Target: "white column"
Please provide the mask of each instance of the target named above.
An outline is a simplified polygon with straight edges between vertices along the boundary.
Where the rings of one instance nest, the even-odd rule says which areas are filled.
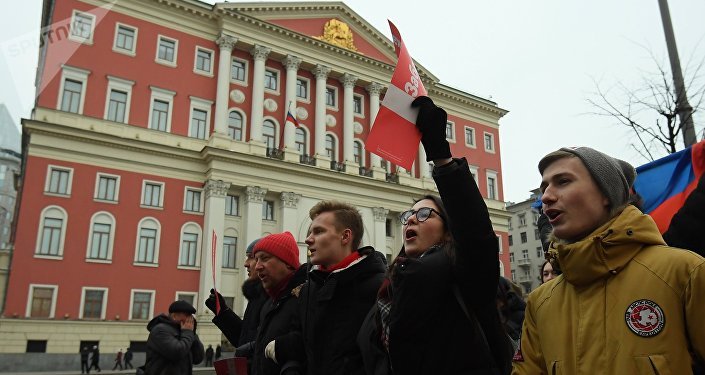
[[[301,197],[301,195],[291,192],[282,192],[280,196],[282,208],[282,214],[281,218],[282,224],[282,231],[288,231],[292,233],[297,241],[298,242],[302,242],[306,239],[301,238],[297,238],[298,234],[298,212],[297,207]],[[299,259],[302,264],[306,262],[306,251],[300,248],[299,255]]]
[[[255,47],[250,51],[254,58],[253,84],[252,89],[252,108],[250,117],[251,121],[250,140],[253,141],[262,142],[263,109],[264,93],[264,85],[265,63],[268,55],[272,49],[255,44]]]
[[[284,107],[284,118],[286,118],[287,111],[291,111],[292,115],[296,116],[297,100],[296,94],[297,84],[297,72],[302,60],[296,56],[288,55],[282,63],[286,68],[286,90]],[[284,135],[285,147],[289,149],[295,150],[295,127],[292,123],[288,125],[285,123]]]
[[[212,313],[204,305],[205,300],[207,299],[213,286],[212,246],[212,234],[214,230],[217,236],[215,263],[216,289],[220,289],[222,257],[222,244],[224,228],[225,212],[225,200],[230,184],[221,180],[207,180],[204,192],[205,196],[204,211],[204,220],[202,241],[199,286],[199,300],[196,307],[199,315]]]
[[[355,165],[354,160],[353,144],[354,138],[353,119],[354,121],[353,104],[353,89],[358,79],[356,76],[346,73],[345,73],[340,81],[343,85],[344,89],[343,120],[343,140],[344,162]],[[358,171],[354,171],[356,175]]]
[[[374,246],[377,251],[381,252],[386,254],[386,221],[389,210],[385,209],[382,207],[373,207],[374,223]]]
[[[228,113],[227,112],[229,101],[230,76],[231,66],[232,50],[237,41],[237,38],[221,33],[216,42],[220,48],[217,83],[217,91],[214,123],[215,125],[215,133],[227,135],[228,131],[227,124]]]
[[[264,198],[267,192],[267,189],[256,186],[246,186],[246,217],[243,214],[245,230],[244,229],[245,234],[244,243],[249,244],[256,239],[260,238],[262,234],[262,207]]]
[[[315,69],[312,71],[316,78],[315,120],[315,157],[318,159],[326,156],[325,143],[326,126],[325,122],[326,114],[326,84],[328,75],[331,70],[330,68],[322,65],[317,65]],[[325,167],[328,168],[327,164]]]
[[[373,82],[367,86],[367,90],[370,96],[370,128],[371,130],[379,110],[380,102],[380,94],[383,88],[381,84]],[[374,171],[374,167],[381,168],[381,158],[375,154],[371,154],[371,166]]]

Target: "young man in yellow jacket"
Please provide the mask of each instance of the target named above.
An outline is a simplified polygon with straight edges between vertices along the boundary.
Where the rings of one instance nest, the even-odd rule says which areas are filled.
[[[667,247],[652,219],[628,203],[629,191],[635,177],[634,168],[627,163],[586,147],[560,149],[545,156],[539,163],[543,209],[553,228],[553,240],[550,250],[557,258],[563,273],[554,280],[543,285],[529,295],[520,346],[514,356],[513,374],[692,374],[693,360],[702,361],[705,356],[705,259],[689,251]]]

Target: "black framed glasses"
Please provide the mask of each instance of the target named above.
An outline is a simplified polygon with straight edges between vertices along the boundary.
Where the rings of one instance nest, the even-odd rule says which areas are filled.
[[[415,214],[418,222],[424,222],[430,217],[432,212],[436,213],[440,219],[444,220],[439,211],[429,207],[422,207],[417,210],[413,210],[413,209],[402,212],[399,216],[400,221],[403,225],[407,224],[410,217]]]

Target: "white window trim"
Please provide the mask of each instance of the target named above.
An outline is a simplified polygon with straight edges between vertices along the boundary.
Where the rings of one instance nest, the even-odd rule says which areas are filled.
[[[479,169],[477,166],[471,165],[469,164],[468,166],[472,176],[477,186],[479,187]]]
[[[104,291],[101,311],[101,315],[99,319],[104,320],[106,316],[106,312],[108,296],[109,289],[102,287],[97,287],[84,286],[82,289],[81,299],[79,313],[79,319],[84,319],[84,311],[86,291],[93,290]],[[97,319],[95,318],[88,318],[91,319]]]
[[[150,306],[150,311],[147,318],[145,320],[149,320],[154,314],[154,305],[156,290],[135,289],[131,289],[130,298],[129,311],[128,320],[133,320],[132,314],[134,305],[134,295],[136,292],[145,293],[151,293]],[[143,321],[141,318],[140,321]]]
[[[235,263],[234,268],[228,268],[224,267],[222,260],[221,262],[221,270],[227,272],[236,272],[241,266],[238,258],[238,254],[240,254],[240,249],[239,249],[241,241],[239,233],[236,229],[232,227],[224,228],[223,235],[223,242],[221,245],[221,250],[224,245],[225,237],[232,237],[236,239],[235,254]],[[221,252],[221,257],[223,256]]]
[[[305,98],[298,97],[298,95],[296,96],[297,102],[310,103],[311,101],[311,90],[312,86],[311,85],[311,81],[309,78],[301,76],[297,76],[297,80],[299,79],[307,82],[307,97]]]
[[[361,159],[360,164],[357,166],[360,166],[364,167],[366,162],[365,155],[366,153],[365,144],[362,140],[358,138],[354,138],[353,141],[353,147],[354,147],[354,143],[359,143],[361,147],[361,156],[360,154]],[[354,152],[354,148],[353,149]]]
[[[93,40],[96,24],[96,16],[90,13],[81,11],[74,9],[72,12],[70,24],[69,37],[70,40],[84,44],[91,45],[93,44]],[[92,19],[91,24],[90,36],[88,38],[84,38],[77,36],[73,34],[73,28],[75,21],[75,16],[79,13],[86,16]]]
[[[494,154],[495,152],[496,147],[494,134],[485,131],[484,133],[483,131],[483,137],[482,142],[483,140],[483,147],[485,151],[485,152]],[[492,149],[486,149],[485,136],[489,134],[492,140]]]
[[[311,147],[310,141],[311,133],[310,129],[305,125],[306,124],[300,123],[300,128],[304,131],[305,135],[306,148],[310,150],[310,145]],[[294,132],[294,138],[296,138],[296,134]],[[310,157],[310,153],[305,155],[309,155]]]
[[[249,86],[248,85],[249,63],[246,59],[244,59],[233,56],[231,60],[231,64],[229,67],[229,71],[228,73],[230,77],[230,82],[245,87]],[[244,63],[244,70],[245,68],[244,76],[244,80],[242,81],[233,78],[232,75],[232,60],[236,60]]]
[[[126,103],[125,108],[125,117],[123,123],[128,124],[129,120],[131,98],[132,88],[135,83],[134,81],[123,79],[109,75],[107,76],[108,84],[106,94],[105,106],[104,113],[104,119],[107,120],[108,119],[110,99],[110,94],[112,90],[122,91],[127,93]],[[150,112],[150,119],[151,117],[151,110]]]
[[[137,230],[135,248],[133,261],[133,265],[137,266],[150,267],[158,267],[159,263],[160,235],[161,237],[161,223],[156,218],[152,217],[143,217],[139,222],[137,226]],[[138,261],[139,250],[140,240],[140,230],[143,224],[146,220],[150,220],[156,223],[156,232],[154,258],[154,263],[144,263]]]
[[[187,214],[200,215],[202,216],[204,212],[204,202],[205,194],[204,189],[190,186],[185,186],[184,189],[183,199],[182,212]],[[201,192],[201,198],[199,201],[199,206],[198,211],[190,211],[186,210],[187,196],[188,191]]]
[[[353,104],[353,113],[354,117],[360,118],[364,118],[365,116],[365,99],[364,95],[354,93],[353,96],[355,98],[359,97],[360,99],[361,107],[360,105],[361,113],[358,113],[354,112],[354,101]]]
[[[66,65],[64,64],[62,67],[62,75],[59,90],[59,95],[57,99],[57,110],[61,110],[63,97],[64,88],[66,79],[70,79],[82,82],[81,95],[79,105],[78,114],[83,114],[83,110],[84,106],[87,87],[88,77],[91,73],[91,71]]]
[[[214,77],[214,67],[215,51],[201,46],[197,45],[194,50],[194,64],[193,71],[194,73],[208,77]],[[198,52],[200,50],[210,53],[210,63],[208,69],[208,71],[204,71],[197,68]]]
[[[116,221],[114,216],[110,213],[106,211],[100,211],[93,214],[90,220],[89,225],[87,244],[86,255],[86,262],[91,263],[96,263],[111,264],[112,262],[113,249],[114,245],[114,240],[116,229]],[[89,258],[90,252],[91,251],[93,235],[95,220],[99,215],[107,215],[111,220],[111,229],[109,238],[107,259],[97,259]]]
[[[156,87],[150,85],[151,92],[149,112],[148,115],[148,129],[156,131],[160,131],[162,130],[152,129],[152,114],[154,106],[154,101],[159,100],[164,101],[169,103],[169,106],[167,116],[167,128],[165,132],[170,133],[171,131],[171,127],[173,107],[173,99],[177,92]]]
[[[339,162],[337,156],[340,155],[340,141],[336,135],[337,134],[335,134],[331,132],[326,132],[324,136],[324,152],[325,150],[325,136],[328,135],[332,136],[332,137],[334,141],[335,150],[335,154],[331,159],[331,160]]]
[[[100,172],[96,172],[96,180],[94,190],[94,196],[93,200],[97,202],[107,203],[111,204],[115,204],[119,203],[120,179],[120,175],[116,175]],[[115,193],[114,200],[110,200],[98,199],[98,195],[100,183],[100,177],[116,178],[115,189]]]
[[[268,71],[276,73],[277,89],[275,90],[270,89],[265,86],[264,91],[271,94],[279,95],[281,90],[282,71],[278,69],[270,67],[265,67],[265,71]]]
[[[326,108],[330,110],[338,111],[339,109],[338,105],[339,99],[339,91],[337,87],[335,86],[330,85],[326,85],[326,91],[328,88],[333,89],[334,93],[334,104],[335,105],[331,106],[326,103]],[[326,102],[325,93],[324,91],[324,99],[323,97],[324,102]]]
[[[275,144],[274,146],[276,149],[281,142],[281,138],[284,134],[280,131],[280,125],[278,121],[273,117],[269,116],[265,116],[262,120],[262,124],[268,120],[274,124],[275,129],[274,140]],[[264,137],[262,134],[262,139],[264,143]],[[265,145],[266,147],[266,143],[265,141]],[[263,130],[262,133],[263,135]]]
[[[472,148],[476,148],[476,132],[475,128],[468,126],[464,126],[463,135],[464,140],[466,147]],[[472,144],[468,143],[466,135],[467,129],[471,129],[473,134],[472,135]]]
[[[447,128],[447,124],[451,124],[451,129],[452,131],[451,138],[446,138],[449,143],[456,143],[457,136],[456,135],[456,125],[454,121],[448,120],[446,122],[446,126]]]
[[[132,57],[136,56],[136,49],[138,37],[138,28],[124,23],[116,22],[114,37],[113,45],[112,50],[115,52],[127,55]],[[133,42],[133,50],[128,50],[117,47],[117,41],[118,31],[121,26],[125,28],[129,28],[134,31]]]
[[[163,210],[163,204],[165,192],[165,183],[158,181],[148,180],[144,179],[142,185],[142,191],[140,201],[140,207],[143,208],[152,209]],[[150,206],[143,204],[146,187],[148,183],[150,184],[161,185],[161,191],[159,199],[159,206]]]
[[[494,200],[499,200],[499,186],[498,173],[495,171],[490,170],[486,170],[486,180],[487,194],[487,198],[490,199],[489,178],[494,178],[495,184],[494,193],[495,197]]]
[[[30,283],[29,285],[27,302],[25,316],[26,318],[30,318],[31,314],[33,292],[35,288],[49,288],[53,289],[51,308],[49,316],[50,319],[55,317],[56,303],[58,292],[59,285],[42,284],[38,284]]]
[[[156,45],[155,58],[155,62],[169,67],[177,67],[178,53],[178,47],[179,43],[178,39],[173,38],[160,34],[158,34]],[[163,60],[159,58],[159,49],[160,43],[162,39],[174,42],[174,61]]]
[[[190,106],[188,124],[188,136],[193,139],[209,140],[210,136],[211,109],[214,102],[209,100],[200,98],[193,96],[189,96],[190,100]],[[201,139],[202,138],[191,137],[192,124],[193,114],[195,109],[205,111],[206,113],[206,121],[205,138]],[[243,122],[243,127],[245,126]]]
[[[73,168],[64,166],[54,165],[51,164],[47,166],[47,172],[45,180],[44,195],[59,197],[69,198],[71,196],[72,188]],[[57,193],[49,192],[48,190],[50,186],[51,178],[51,173],[54,169],[63,171],[67,171],[69,174],[67,185],[67,189],[66,194]]]
[[[40,215],[39,229],[38,230],[36,243],[35,247],[35,251],[33,257],[36,258],[46,259],[59,260],[63,259],[63,255],[67,225],[68,218],[68,214],[62,207],[54,205],[50,205],[43,209]],[[54,255],[38,254],[41,247],[42,238],[44,227],[44,220],[46,216],[46,212],[51,209],[56,209],[62,212],[63,217],[62,219],[61,238],[60,238],[58,255]]]
[[[203,237],[203,232],[201,227],[198,223],[194,222],[187,222],[182,225],[180,232],[180,236],[178,244],[179,248],[178,250],[177,267],[179,269],[195,270],[199,270],[201,265],[201,256]],[[182,252],[182,244],[185,231],[188,226],[194,226],[198,228],[198,236],[196,254],[196,265],[192,266],[180,265],[179,262],[181,258]]]
[[[179,300],[179,295],[189,295],[194,297],[193,299],[195,308],[198,303],[198,294],[197,292],[187,291],[178,291],[178,289],[175,293],[174,301]]]
[[[499,249],[498,253],[501,254],[503,253],[503,238],[501,234],[497,234],[496,232],[496,234],[498,241],[498,245]]]
[[[229,123],[228,122],[230,113],[234,111],[240,114],[242,118],[243,123],[242,126],[242,140],[241,140],[237,142],[245,142],[247,138],[247,132],[248,128],[247,123],[248,125],[246,113],[241,109],[237,107],[232,107],[228,109],[228,118],[226,121],[226,126],[229,127]],[[231,138],[231,141],[237,141],[237,140]]]

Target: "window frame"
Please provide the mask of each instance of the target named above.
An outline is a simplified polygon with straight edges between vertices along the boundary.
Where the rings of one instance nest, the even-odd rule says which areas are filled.
[[[264,84],[264,91],[267,92],[275,94],[279,94],[281,86],[281,71],[277,69],[269,67],[265,67]],[[267,77],[266,73],[268,72],[273,73],[275,76],[275,80],[276,88],[273,89],[266,86]]]
[[[47,284],[40,284],[30,283],[28,287],[28,295],[26,308],[25,315],[26,318],[51,319],[55,318],[56,308],[56,304],[58,293],[59,285]],[[53,289],[52,295],[50,312],[48,317],[31,317],[32,310],[33,298],[35,288],[40,288]]]
[[[270,117],[264,117],[262,124],[262,140],[267,148],[272,148],[277,148],[281,142],[280,138],[282,135],[279,130],[279,123],[274,119]],[[270,137],[265,137],[264,130],[264,125],[267,121],[273,124],[274,130],[273,139],[273,143],[272,147],[267,144],[267,138]]]
[[[489,199],[496,200],[500,200],[499,193],[499,185],[498,174],[496,171],[486,170],[486,178],[487,198]],[[494,188],[490,193],[490,179],[494,179]]]
[[[353,140],[353,161],[360,167],[365,167],[366,158],[365,157],[365,149],[364,144],[361,139],[355,138]],[[360,160],[356,162],[354,161],[355,155],[356,145],[359,145],[360,155]]]
[[[166,183],[158,181],[143,179],[142,184],[142,189],[140,203],[140,207],[143,208],[156,209],[163,210],[164,206],[165,184]],[[160,185],[161,187],[159,199],[159,206],[146,205],[144,200],[146,187],[147,184]]]
[[[214,65],[215,51],[211,49],[201,46],[195,46],[194,59],[194,66],[193,71],[194,73],[208,77],[214,77]],[[202,70],[198,68],[198,58],[199,58],[198,54],[199,50],[208,53],[210,56],[210,62],[207,70]]]
[[[114,246],[114,241],[116,230],[116,221],[114,216],[110,212],[104,211],[98,211],[91,216],[88,233],[86,255],[85,261],[89,263],[101,263],[108,264],[112,263],[112,258]],[[93,237],[95,226],[95,224],[106,224],[103,222],[97,222],[96,220],[101,215],[106,215],[110,220],[110,231],[108,235],[108,242],[107,255],[105,259],[99,258],[91,258],[90,255],[93,245]]]
[[[221,268],[229,270],[233,270],[237,269],[237,255],[238,251],[237,250],[239,239],[237,235],[233,236],[234,235],[226,235],[224,232],[222,246],[222,251]],[[225,261],[226,257],[225,248],[226,243],[225,240],[227,238],[235,238],[235,243],[233,249],[233,263],[232,267],[225,267]]]
[[[106,313],[109,288],[102,287],[82,286],[81,299],[79,310],[78,318],[81,319],[98,320],[102,320],[106,319]],[[101,304],[101,313],[99,318],[95,318],[91,317],[87,319],[84,314],[85,312],[85,300],[87,291],[103,291],[103,298]]]
[[[308,77],[297,76],[297,81],[296,98],[297,102],[299,102],[310,103],[311,99],[311,81]],[[306,84],[306,95],[307,96],[303,97],[298,96],[298,81],[300,80]]]
[[[204,190],[205,189],[191,186],[185,186],[184,189],[183,202],[182,209],[183,213],[190,214],[198,214],[203,215],[204,211],[204,203],[205,197]],[[189,191],[194,192],[199,192],[199,203],[198,201],[199,206],[197,211],[189,210],[187,208],[187,199]]]
[[[466,125],[465,127],[464,125],[464,139],[465,145],[466,147],[476,149],[476,132],[474,127],[471,127]],[[472,131],[471,143],[468,143],[468,130]]]
[[[177,67],[178,59],[178,50],[179,40],[174,38],[169,37],[158,33],[157,39],[155,55],[155,62],[162,65],[169,67],[173,67],[173,68]],[[162,40],[174,42],[174,49],[173,53],[174,61],[165,60],[159,57],[159,51]]]
[[[33,256],[35,258],[60,260],[63,259],[64,246],[67,227],[68,215],[66,211],[61,207],[56,205],[51,205],[44,208],[40,214],[40,219],[35,249]],[[45,221],[48,213],[52,210],[56,210],[62,214],[58,250],[56,255],[48,254],[41,254],[40,250],[43,244],[43,237],[45,225]],[[49,216],[49,218],[57,219],[57,217]]]
[[[121,176],[119,175],[110,174],[102,172],[96,172],[96,181],[95,183],[93,200],[97,202],[115,204],[119,203],[119,199],[120,183]],[[114,178],[115,180],[114,195],[114,199],[112,200],[105,199],[98,197],[100,188],[100,182],[101,178]]]
[[[214,102],[212,101],[200,98],[193,96],[189,96],[190,100],[189,119],[188,133],[188,137],[195,139],[206,140],[210,138],[211,108]],[[197,110],[202,111],[206,113],[205,125],[204,134],[204,138],[196,137],[192,136],[193,127],[194,113]]]
[[[228,137],[232,140],[242,142],[246,141],[246,133],[247,123],[245,114],[238,108],[232,108],[228,110],[228,117],[227,121],[228,131]],[[241,139],[234,138],[234,130],[232,137],[230,134],[230,129],[234,129],[230,124],[231,117],[230,117],[233,112],[237,113],[241,118]]]
[[[179,296],[182,295],[188,295],[193,297],[193,302],[192,306],[196,307],[198,304],[198,292],[186,291],[181,291],[177,290],[176,292],[175,290],[175,301],[180,300]]]
[[[61,84],[60,82],[56,110],[68,113],[73,113],[81,115],[83,114],[88,81],[88,77],[92,71],[63,64],[62,69]],[[79,81],[81,84],[81,91],[79,101],[78,111],[76,112],[66,111],[62,110],[65,84],[66,80],[70,80]]]
[[[242,86],[247,86],[249,69],[249,61],[238,57],[232,56],[231,61],[229,74],[230,76],[230,82]],[[243,63],[243,70],[244,68],[243,76],[243,80],[238,80],[240,79],[233,78],[232,70],[233,66],[233,61],[238,61]]]
[[[96,22],[96,15],[86,12],[74,9],[72,11],[68,37],[71,40],[80,43],[89,45],[93,45],[93,40],[95,32]],[[74,26],[76,19],[76,15],[80,13],[82,16],[86,16],[91,19],[90,28],[90,33],[88,37],[79,36],[74,34]]]
[[[353,113],[354,117],[363,118],[365,117],[365,99],[364,95],[353,93]],[[355,99],[359,99],[360,103],[360,112],[356,112],[355,109]]]
[[[161,223],[156,218],[147,216],[143,218],[138,222],[137,227],[136,242],[134,256],[133,261],[133,265],[137,266],[152,267],[158,267],[159,263],[160,238],[161,234]],[[156,230],[154,242],[154,248],[153,255],[154,261],[151,263],[139,261],[141,236],[141,229],[152,229]],[[156,228],[152,228],[148,227],[143,228],[143,226],[146,221],[150,221],[155,223]]]
[[[294,134],[294,142],[296,150],[299,152],[299,155],[312,155],[309,153],[310,149],[310,133],[308,128],[302,124],[300,124],[301,126],[295,129]],[[303,132],[304,138],[303,147],[304,149],[302,153],[299,149],[300,142],[298,142],[297,134],[299,131]]]
[[[483,145],[485,152],[494,154],[495,152],[496,147],[494,134],[486,131],[484,131],[483,134]],[[490,136],[492,146],[489,150],[487,147],[486,136]]]
[[[446,136],[446,140],[450,143],[455,143],[457,138],[456,135],[455,122],[447,119],[446,124],[446,132],[445,130]],[[448,127],[450,125],[451,132],[451,136],[449,139],[448,134]]]
[[[325,136],[324,137],[324,149],[326,152],[326,156],[330,157],[332,161],[336,161],[337,162],[339,158],[339,143],[338,139],[336,135],[330,132],[326,132]],[[330,136],[333,142],[333,155],[328,156],[327,140],[329,135]]]
[[[338,111],[339,107],[338,103],[339,101],[339,91],[337,87],[332,85],[326,85],[326,90],[324,94],[325,95],[324,99],[326,107],[326,108],[331,110]],[[327,99],[327,93],[330,88],[333,93],[333,100],[334,104],[333,105],[329,105]]]
[[[226,201],[225,206],[226,210],[225,211],[225,215],[228,216],[239,217],[240,215],[240,200],[239,202],[240,197],[241,196],[237,195],[226,194]],[[231,197],[236,198],[235,201],[237,202],[237,206],[236,213],[234,214],[228,213],[227,208],[227,202],[232,199],[229,198]]]
[[[275,213],[275,202],[272,200],[263,199],[262,204],[262,220],[271,221],[276,221],[274,211]],[[265,215],[267,211],[266,207],[269,206],[270,202],[271,204],[271,218],[269,218]]]
[[[150,85],[151,94],[150,99],[150,104],[148,116],[148,124],[147,129],[157,131],[171,133],[171,128],[173,108],[174,97],[176,94],[176,92],[160,88]],[[163,101],[168,103],[166,126],[166,130],[160,130],[153,127],[153,116],[154,106],[155,100]]]
[[[201,263],[201,254],[202,248],[203,232],[201,227],[198,223],[190,221],[183,224],[180,231],[179,246],[177,265],[177,269],[183,269],[196,270],[200,269]],[[195,265],[189,265],[181,264],[182,253],[183,249],[184,234],[189,233],[193,233],[186,230],[194,227],[197,228],[196,248],[195,259]]]
[[[138,36],[138,28],[130,25],[119,22],[116,22],[115,29],[113,44],[112,49],[115,52],[127,55],[132,57],[136,56],[136,51]],[[125,49],[118,46],[118,38],[120,27],[133,30],[133,44],[131,50]]]
[[[154,304],[156,292],[155,290],[137,289],[131,289],[129,309],[128,320],[149,321],[154,315]],[[133,314],[134,306],[134,301],[135,293],[146,293],[150,294],[150,305],[149,312],[146,318],[134,318]]]
[[[132,88],[136,82],[109,75],[107,77],[108,81],[104,113],[103,119],[114,122],[128,124],[129,122],[129,118],[131,98]],[[111,97],[110,98],[112,90],[126,92],[126,97],[124,118],[122,122],[108,119],[109,113]]]
[[[62,166],[53,164],[49,164],[47,167],[47,172],[45,181],[44,192],[43,190],[44,195],[67,198],[71,197],[72,187],[72,182],[74,169],[71,167]],[[51,184],[52,176],[52,172],[55,170],[64,172],[68,172],[67,184],[66,193],[54,192],[49,191]]]

